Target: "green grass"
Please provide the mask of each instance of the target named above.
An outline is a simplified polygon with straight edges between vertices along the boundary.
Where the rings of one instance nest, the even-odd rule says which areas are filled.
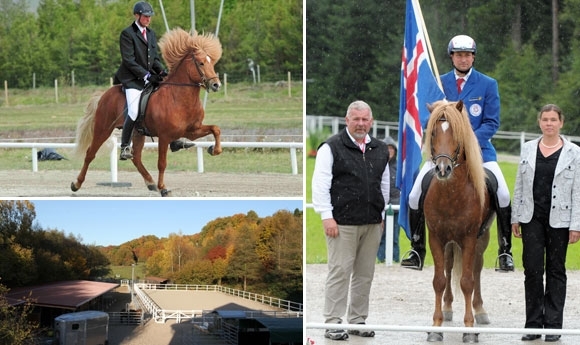
[[[292,173],[289,149],[260,149],[224,148],[222,154],[213,157],[204,152],[204,172],[241,173]],[[31,170],[32,166],[31,159],[31,149],[1,149],[0,154],[3,170]],[[174,153],[168,153],[167,171],[197,171],[197,158],[196,149],[191,149]],[[83,163],[83,158],[73,156],[71,149],[57,149],[57,152],[68,159],[59,161],[38,161],[38,170],[79,170]],[[110,170],[110,159],[107,151],[102,150],[96,159],[91,163],[90,170]],[[152,172],[157,171],[157,151],[153,149],[144,149],[143,161],[147,169]],[[130,161],[124,162],[118,161],[118,171],[136,171],[134,166]],[[298,150],[297,155],[298,174],[302,174],[302,153]]]
[[[114,266],[112,265],[108,267],[111,271],[109,275],[103,278],[122,279],[132,279],[132,266]],[[135,279],[141,279],[145,277],[145,263],[141,263],[136,265],[134,275],[135,273]]]
[[[303,112],[302,107],[302,84],[293,83],[291,98],[287,88],[268,83],[257,85],[241,83],[227,86],[227,90],[208,94],[204,124],[215,124],[221,127],[223,141],[302,141]],[[29,141],[44,142],[51,142],[50,138],[61,137],[60,142],[75,142],[73,138],[78,120],[82,117],[87,102],[96,91],[104,91],[106,87],[94,87],[73,88],[64,88],[60,91],[59,104],[55,103],[54,90],[48,88],[32,90],[9,90],[9,105],[0,106],[0,139],[19,142]],[[204,171],[252,173],[260,172],[277,173],[291,173],[290,156],[290,149],[244,149],[224,148],[222,155],[211,157],[204,152]],[[1,149],[0,154],[3,169],[31,169],[31,149]],[[169,154],[167,171],[196,170],[197,162],[196,149]],[[58,153],[70,159],[65,161],[39,162],[39,169],[77,170],[82,166],[82,157],[72,157],[72,150],[58,149]],[[109,170],[109,160],[108,151],[102,149],[100,154],[91,165],[91,169],[102,170]],[[144,154],[144,164],[151,171],[156,170],[157,150],[147,149]],[[135,171],[133,165],[119,163],[119,170]],[[298,151],[298,173],[302,174],[302,151]],[[201,99],[205,99],[205,92],[201,92]],[[209,135],[207,140],[214,140]]]
[[[325,238],[320,217],[312,208],[306,208],[306,264],[321,263],[327,263],[327,256]],[[484,255],[484,264],[486,268],[493,268],[495,263],[498,248],[496,224],[494,223],[491,229],[490,243]],[[576,244],[568,246],[567,261],[567,268],[573,270],[580,269],[580,244]],[[499,162],[501,168],[510,190],[513,194],[513,187],[517,170],[517,163]],[[314,158],[306,158],[306,203],[312,203],[311,190],[311,181],[315,160]],[[512,252],[516,265],[516,269],[523,270],[521,258],[522,256],[522,239],[512,238]],[[399,245],[401,255],[410,249],[410,242],[401,228]],[[428,252],[425,265],[432,266],[433,262],[430,253]]]
[[[255,86],[242,83],[227,86],[227,95],[223,90],[216,93],[210,93],[207,97],[204,124],[216,124],[225,129],[250,129],[254,131],[277,129],[291,129],[301,135],[303,118],[302,103],[302,84],[296,82],[292,89],[292,97],[288,97],[288,90],[270,83],[266,83]],[[9,90],[9,106],[4,102],[0,109],[0,134],[11,131],[52,130],[74,130],[79,119],[83,114],[85,106],[93,94],[98,91],[103,91],[108,88],[91,86],[73,89],[69,87],[60,90],[59,104],[55,104],[54,89],[46,88],[31,90]],[[206,93],[202,91],[199,96],[203,101]]]

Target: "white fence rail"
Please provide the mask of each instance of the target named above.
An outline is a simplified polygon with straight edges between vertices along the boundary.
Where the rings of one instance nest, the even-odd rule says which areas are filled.
[[[217,285],[197,285],[175,284],[158,284],[134,283],[135,293],[144,307],[149,312],[156,323],[165,323],[166,320],[173,319],[178,323],[184,320],[189,320],[203,316],[203,310],[173,310],[163,309],[152,300],[144,290],[173,290],[196,291],[210,291],[222,293],[250,300],[259,302],[263,304],[279,308],[286,311],[283,313],[293,313],[297,317],[301,316],[303,311],[303,307],[301,303],[294,302],[277,298],[234,289],[229,288]],[[271,312],[272,316],[277,313]]]
[[[297,150],[303,150],[303,142],[221,142],[222,147],[239,148],[285,148],[290,150],[290,154],[291,170],[293,175],[298,175]],[[32,169],[33,173],[38,171],[38,149],[49,148],[75,148],[76,144],[72,143],[14,143],[0,142],[0,148],[31,148]],[[110,154],[111,182],[115,183],[118,182],[118,149],[120,146],[116,136],[111,136],[109,139],[111,149]],[[197,153],[197,172],[204,173],[204,151],[215,143],[209,142],[195,142]],[[158,142],[146,142],[144,148],[158,148]]]

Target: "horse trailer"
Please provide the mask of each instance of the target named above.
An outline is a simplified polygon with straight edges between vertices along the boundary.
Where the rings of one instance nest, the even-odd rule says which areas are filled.
[[[55,330],[56,345],[108,345],[108,326],[109,316],[106,312],[96,311],[85,311],[81,312],[71,313],[61,315],[55,318],[54,322]]]

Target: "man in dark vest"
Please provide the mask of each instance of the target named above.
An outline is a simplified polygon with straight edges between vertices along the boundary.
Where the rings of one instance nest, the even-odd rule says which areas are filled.
[[[326,323],[342,323],[342,317],[346,314],[346,321],[351,324],[364,324],[368,316],[370,290],[375,270],[375,258],[381,238],[385,203],[389,198],[390,185],[388,163],[389,152],[386,143],[368,135],[373,123],[372,111],[369,105],[362,101],[355,101],[349,105],[345,118],[346,128],[339,133],[331,137],[319,147],[312,180],[312,198],[314,209],[321,215],[328,249],[328,275],[326,281],[324,315]],[[374,330],[350,330],[348,333],[340,329],[327,329],[324,337],[335,340],[346,340],[349,334],[364,337],[374,337]]]
[[[124,123],[121,138],[121,149],[120,160],[133,159],[132,151],[130,145],[135,121],[138,115],[139,99],[144,88],[148,83],[159,84],[167,74],[161,62],[157,48],[156,33],[149,27],[154,11],[149,3],[141,1],[136,3],[133,10],[135,20],[130,26],[123,30],[120,36],[120,47],[122,62],[115,76],[116,82],[122,83],[124,87],[127,101],[128,113]],[[170,147],[173,152],[194,146],[193,142],[181,138],[171,143]]]

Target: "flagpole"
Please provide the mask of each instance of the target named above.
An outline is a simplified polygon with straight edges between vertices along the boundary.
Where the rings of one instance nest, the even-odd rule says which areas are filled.
[[[418,0],[412,0],[415,5],[414,7],[418,10],[421,25],[425,38],[427,46],[427,50],[432,63],[436,80],[441,90],[443,89],[435,58],[433,54],[433,50],[430,41],[426,26],[420,5]]]

